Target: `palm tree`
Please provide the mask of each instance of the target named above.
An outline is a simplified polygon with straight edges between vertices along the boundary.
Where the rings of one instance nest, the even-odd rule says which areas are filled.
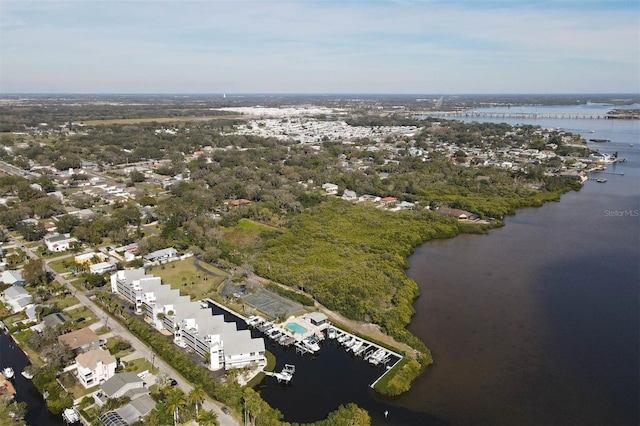
[[[217,417],[215,413],[211,411],[203,410],[196,416],[196,420],[200,426],[211,426],[218,425]]]
[[[187,397],[189,402],[195,405],[196,417],[198,417],[199,405],[201,405],[204,400],[206,396],[206,393],[203,388],[199,385],[195,385],[193,389],[189,393]]]
[[[178,423],[179,417],[179,410],[180,410],[186,407],[187,403],[184,392],[181,389],[177,388],[170,391],[167,397],[166,402],[168,408],[173,414],[174,422],[174,426]]]

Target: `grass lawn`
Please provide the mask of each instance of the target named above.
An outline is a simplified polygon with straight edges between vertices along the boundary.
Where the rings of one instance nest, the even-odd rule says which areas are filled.
[[[60,274],[68,272],[72,272],[72,271],[76,266],[73,256],[69,258],[61,259],[49,262],[48,265],[55,271]]]
[[[134,350],[127,341],[118,336],[114,336],[107,339],[105,346],[113,356],[117,358],[121,358],[125,356],[134,352]],[[129,347],[125,349],[118,351],[115,347],[121,342],[126,343]]]
[[[47,301],[47,303],[52,304],[56,304],[59,308],[63,310],[66,308],[77,304],[80,303],[78,299],[73,296],[69,295],[64,295],[62,296],[56,297]]]
[[[128,372],[140,373],[146,371],[150,371],[153,375],[157,373],[159,369],[158,367],[153,367],[150,361],[144,358],[137,358],[137,359],[126,361],[125,371]]]
[[[187,258],[187,259],[153,267],[147,269],[147,273],[161,277],[164,284],[169,284],[172,288],[180,290],[181,294],[190,296],[193,301],[207,297],[215,293],[220,283],[226,278],[228,274],[210,265],[200,262],[200,264],[208,271],[219,276],[213,276],[209,275],[197,268],[194,264],[195,258]]]
[[[72,394],[73,400],[78,399],[95,391],[98,389],[99,385],[94,386],[87,389],[86,390],[82,384],[81,385],[74,375],[72,371],[68,371],[60,374],[59,379],[60,382],[67,391]]]
[[[101,320],[97,317],[96,317],[94,313],[86,307],[82,306],[82,307],[68,311],[64,311],[64,312],[76,326],[77,329],[86,327]],[[77,322],[78,318],[84,318],[84,320]]]
[[[98,335],[102,335],[107,333],[111,331],[110,330],[107,326],[103,326],[95,330],[95,333]]]

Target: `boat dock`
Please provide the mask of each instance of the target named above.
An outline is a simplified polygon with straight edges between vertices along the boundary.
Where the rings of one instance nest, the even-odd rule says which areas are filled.
[[[327,330],[327,335],[329,339],[334,339],[340,344],[346,348],[347,352],[351,352],[356,356],[361,356],[372,365],[386,365],[394,358],[403,359],[402,355],[362,338],[343,330],[333,327]]]
[[[277,378],[278,383],[282,383],[287,384],[292,380],[295,372],[295,366],[291,364],[285,364],[284,368],[279,372],[264,372],[265,375]]]

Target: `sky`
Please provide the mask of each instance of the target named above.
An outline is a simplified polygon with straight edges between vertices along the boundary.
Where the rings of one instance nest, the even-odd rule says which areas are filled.
[[[424,0],[420,1],[398,0],[200,0],[58,1],[0,0],[0,93],[299,93],[446,94],[527,93],[640,93],[640,0],[566,0],[560,1],[530,0]]]

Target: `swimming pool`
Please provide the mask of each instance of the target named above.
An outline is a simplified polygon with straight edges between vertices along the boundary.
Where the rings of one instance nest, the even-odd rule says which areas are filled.
[[[294,333],[305,334],[303,333],[307,332],[307,329],[300,325],[296,323],[290,323],[285,326]]]

